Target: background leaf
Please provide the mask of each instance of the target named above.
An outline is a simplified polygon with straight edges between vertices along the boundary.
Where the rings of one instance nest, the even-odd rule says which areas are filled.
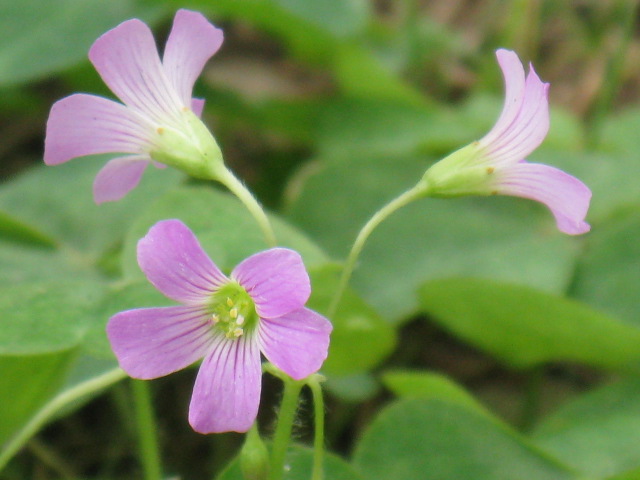
[[[640,329],[599,312],[577,302],[527,287],[484,279],[462,278],[450,278],[427,282],[420,292],[421,304],[424,312],[428,312],[442,326],[464,340],[516,367],[529,367],[547,361],[574,361],[607,368],[637,369],[640,358]]]
[[[0,86],[42,78],[47,74],[72,65],[87,58],[88,49],[98,36],[119,23],[131,17],[138,17],[148,21],[159,18],[161,7],[148,5],[142,6],[139,2],[128,0],[111,0],[107,2],[90,2],[71,0],[57,0],[53,2],[44,2],[37,0],[24,0],[20,2],[0,2]]]
[[[408,480],[458,480],[463,479],[486,480],[566,480],[578,478],[571,470],[528,443],[524,439],[513,432],[500,427],[485,416],[457,405],[436,400],[413,399],[398,401],[383,409],[362,435],[354,455],[354,466],[369,480],[385,480],[393,478]]]
[[[287,467],[283,475],[283,480],[306,480],[310,477],[312,469],[313,453],[311,449],[297,445],[293,445],[287,453],[285,464]],[[333,480],[365,480],[351,466],[339,457],[328,452],[325,456],[323,465],[325,478]],[[246,480],[240,469],[239,461],[236,458],[217,478],[217,480]]]
[[[389,321],[396,322],[417,311],[415,291],[425,280],[452,275],[487,275],[505,281],[514,281],[552,292],[564,291],[569,283],[576,254],[576,241],[557,232],[550,214],[534,203],[517,199],[492,197],[454,200],[420,200],[395,213],[373,233],[362,254],[351,285]],[[300,180],[296,187],[300,195],[293,195],[289,217],[337,259],[345,256],[351,243],[367,218],[393,198],[417,183],[427,166],[425,159],[407,158],[382,159],[354,158],[347,163],[329,162]]]
[[[640,379],[633,378],[608,385],[583,395],[563,406],[540,423],[533,433],[533,440],[539,445],[590,477],[607,477],[634,469],[640,469],[640,405],[637,400],[640,395]]]

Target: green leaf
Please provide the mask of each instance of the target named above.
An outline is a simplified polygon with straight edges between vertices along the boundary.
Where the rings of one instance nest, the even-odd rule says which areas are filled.
[[[581,303],[527,287],[486,279],[450,278],[427,282],[420,291],[420,300],[423,311],[433,316],[434,320],[460,338],[516,367],[525,368],[549,361],[575,361],[605,368],[638,368],[634,364],[640,360],[640,329],[594,310]]]
[[[383,98],[347,98],[332,102],[322,109],[318,120],[317,133],[318,146],[323,158],[338,158],[350,161],[355,158],[394,156],[427,152],[445,153],[466,141],[472,141],[481,131],[468,125],[451,113],[422,105],[414,105]],[[424,159],[424,170],[429,159]]]
[[[607,479],[605,480],[640,480],[640,469],[634,469],[634,470],[622,473],[622,474],[611,476],[613,477],[607,477]]]
[[[161,11],[157,6],[141,6],[139,2],[130,0],[111,0],[107,2],[91,2],[72,0],[22,0],[18,2],[0,2],[0,86],[42,78],[46,75],[70,66],[86,58],[90,46],[97,37],[124,20],[134,17],[138,17],[148,20],[158,18]]]
[[[73,255],[68,251],[37,248],[12,242],[5,242],[0,240],[0,285],[14,285],[20,283],[51,281],[57,281],[61,278],[76,278],[80,276],[84,278],[92,276],[81,262],[79,258]]]
[[[322,368],[323,373],[332,376],[336,375],[341,376],[365,372],[369,370],[384,359],[396,345],[396,334],[393,328],[359,297],[350,290],[346,290],[335,314],[331,319],[334,328],[332,332],[328,358]],[[315,269],[310,272],[312,287],[312,294],[307,306],[321,313],[326,313],[338,283],[338,277],[334,267]]]
[[[370,14],[370,4],[365,0],[326,0],[322,2],[309,2],[306,0],[274,0],[274,4],[278,5],[285,10],[312,24],[314,24],[337,37],[342,37],[351,36],[361,31],[365,26]]]
[[[203,247],[219,267],[228,271],[249,255],[268,248],[261,232],[255,220],[235,197],[210,187],[188,186],[172,190],[155,201],[140,215],[126,239],[123,257],[123,269],[129,278],[144,278],[137,264],[136,257],[136,244],[157,221],[173,218],[180,219],[195,233]],[[308,268],[326,263],[327,259],[322,251],[300,232],[275,216],[270,216],[280,245],[295,249],[301,254]]]
[[[109,319],[118,312],[135,308],[156,307],[175,305],[175,302],[167,298],[154,288],[152,284],[145,279],[128,283],[120,282],[113,284],[100,303],[95,305],[91,312],[87,330],[82,340],[82,351],[97,358],[115,359],[112,351],[106,335],[106,326]]]
[[[478,413],[487,414],[486,408],[479,403],[474,397],[463,388],[445,376],[440,374],[422,371],[390,370],[382,373],[382,381],[385,387],[397,396],[401,398],[439,399],[443,401],[461,406]]]
[[[294,445],[288,450],[285,464],[287,467],[282,477],[283,480],[307,480],[311,477],[313,458],[313,450],[299,445]],[[324,478],[332,480],[365,480],[349,464],[336,455],[326,452],[323,464],[324,468]],[[241,471],[239,461],[236,457],[217,478],[217,480],[246,480]]]
[[[370,51],[358,45],[352,44],[342,44],[337,48],[334,63],[334,67],[340,88],[346,96],[384,100],[393,100],[402,104],[420,106],[425,106],[429,103],[419,90],[403,80]]]
[[[24,223],[7,213],[0,211],[0,238],[21,243],[42,247],[55,247],[55,240],[31,226]]]
[[[363,433],[354,455],[353,464],[367,480],[386,480],[391,479],[414,480],[569,480],[578,478],[569,469],[529,443],[522,437],[481,414],[462,406],[437,400],[411,399],[396,402],[383,409]]]
[[[26,283],[0,286],[0,295],[0,354],[11,355],[32,355],[67,350],[79,344],[88,327],[90,313],[101,298],[103,286],[99,283],[82,280],[75,281],[67,280],[58,280],[54,282]]]
[[[333,375],[328,377],[325,384],[328,390],[334,395],[346,402],[357,403],[361,403],[375,396],[380,390],[380,386],[378,382],[370,372],[343,376],[337,376]]]
[[[627,109],[615,115],[609,116],[604,124],[600,136],[601,142],[598,149],[605,152],[621,153],[636,156],[640,148],[640,139],[637,134],[640,124],[640,109],[636,107]]]
[[[4,399],[3,406],[0,410],[0,445],[4,444],[15,432],[62,384],[73,356],[73,350],[65,350],[57,352],[36,355],[0,356],[0,398]]]
[[[341,2],[337,0],[331,0],[327,8],[305,5],[304,0],[221,0],[214,2],[206,0],[198,0],[192,3],[202,10],[210,12],[215,15],[235,20],[242,20],[250,23],[279,38],[291,51],[293,55],[308,61],[326,63],[331,57],[331,53],[340,42],[335,33],[343,32],[353,36],[362,27],[362,15],[348,5],[342,5],[337,9],[330,10],[339,3],[354,5],[361,0]],[[328,16],[318,17],[311,12],[320,9],[327,11]],[[351,11],[356,15],[347,14],[339,21],[334,14],[340,12]],[[182,7],[184,2],[177,0],[171,0],[174,5]],[[330,24],[340,25],[336,28]]]
[[[553,292],[565,290],[572,276],[578,240],[558,233],[552,217],[541,205],[520,199],[491,197],[448,200],[420,200],[396,212],[374,231],[364,249],[353,277],[352,286],[389,321],[396,321],[417,311],[417,304],[414,292],[425,280],[454,275],[485,276],[522,283]],[[335,257],[344,257],[362,226],[378,209],[418,182],[427,167],[425,160],[410,158],[381,159],[369,158],[354,158],[347,163],[327,163],[305,177],[296,178],[295,191],[289,210],[290,218]]]
[[[640,233],[640,215],[637,207],[606,222],[589,234],[587,248],[579,264],[571,294],[585,302],[640,327],[640,260],[640,243],[636,241]]]
[[[0,450],[0,472],[14,455],[18,453],[28,440],[49,422],[62,415],[67,414],[87,401],[106,388],[123,379],[126,375],[120,368],[114,368],[113,359],[106,362],[83,356],[77,358],[75,363],[70,371],[65,370],[67,380],[62,388],[53,395],[36,410],[31,411],[29,417],[20,422],[19,427],[9,440],[3,444]],[[59,379],[54,379],[55,386]]]
[[[0,208],[10,212],[18,220],[62,244],[87,253],[97,255],[121,240],[131,221],[155,197],[184,178],[181,173],[169,168],[165,169],[148,168],[140,184],[122,200],[101,205],[95,205],[92,194],[92,185],[95,175],[109,157],[105,155],[75,159],[65,164],[52,167],[41,166],[29,170],[13,181],[2,185],[0,189]]]
[[[562,407],[539,424],[532,436],[536,444],[546,449],[568,464],[592,477],[607,477],[634,469],[640,469],[640,404],[637,400],[640,395],[640,379],[634,378],[608,385],[583,395]]]

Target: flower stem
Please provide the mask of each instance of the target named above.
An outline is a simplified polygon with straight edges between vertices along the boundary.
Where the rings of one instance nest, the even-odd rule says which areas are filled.
[[[10,460],[34,434],[50,420],[54,415],[65,407],[89,395],[97,392],[125,378],[126,374],[118,367],[99,376],[86,381],[60,393],[43,406],[4,446],[0,454],[0,471],[5,467]]]
[[[299,393],[304,383],[281,375],[276,375],[284,381],[284,387],[283,398],[280,407],[277,426],[273,438],[271,459],[268,480],[281,480],[283,477],[285,460],[288,447],[290,441],[295,414],[297,409]]]
[[[322,389],[320,383],[322,376],[315,373],[307,379],[307,384],[311,390],[314,403],[314,422],[315,426],[314,433],[314,446],[313,467],[311,480],[323,480],[323,469],[324,447],[325,434],[324,429],[324,405]]]
[[[427,187],[423,180],[415,186],[394,199],[375,213],[363,227],[359,232],[348,256],[336,291],[327,312],[327,317],[332,318],[335,314],[339,304],[353,272],[358,258],[368,238],[375,228],[393,213],[408,204],[424,195]]]
[[[144,480],[161,480],[162,476],[162,471],[157,438],[156,426],[153,411],[149,386],[147,382],[139,380],[132,380],[132,390],[135,410],[140,458],[144,473]]]
[[[265,212],[254,197],[241,181],[236,178],[229,170],[224,169],[222,172],[218,172],[215,178],[227,187],[245,206],[256,220],[262,231],[269,247],[275,247],[277,243],[276,237],[272,226]]]

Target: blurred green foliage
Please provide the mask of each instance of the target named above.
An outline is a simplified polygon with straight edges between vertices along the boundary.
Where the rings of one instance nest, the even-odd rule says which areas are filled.
[[[414,184],[430,163],[484,134],[497,117],[502,103],[502,81],[492,52],[498,47],[513,48],[551,85],[552,123],[548,138],[530,160],[555,165],[583,179],[593,190],[590,234],[572,239],[557,232],[551,215],[540,206],[520,199],[494,198],[420,201],[395,214],[373,234],[335,318],[332,345],[324,371],[330,398],[327,415],[329,448],[342,455],[327,457],[327,479],[511,480],[518,479],[640,479],[640,422],[638,372],[640,352],[640,189],[637,181],[640,171],[640,82],[635,1],[557,2],[550,0],[417,1],[311,0],[27,0],[0,3],[0,152],[0,350],[0,456],[3,478],[133,478],[138,476],[128,400],[120,385],[105,391],[107,383],[45,417],[38,426],[57,420],[12,460],[12,441],[57,398],[117,367],[103,330],[109,317],[122,309],[168,304],[143,278],[135,261],[135,244],[158,219],[180,218],[192,228],[211,257],[227,271],[244,257],[266,247],[251,217],[233,197],[218,189],[191,181],[170,169],[148,171],[138,188],[120,202],[96,206],[91,196],[91,183],[105,157],[85,158],[52,168],[41,165],[44,124],[52,102],[77,90],[110,96],[86,59],[90,44],[106,30],[133,16],[143,19],[163,35],[176,8],[197,8],[225,30],[225,43],[200,79],[195,92],[207,100],[204,117],[222,146],[227,162],[269,208],[281,244],[300,250],[313,279],[312,309],[326,311],[342,261],[362,223],[386,202]],[[221,473],[238,448],[234,436],[201,437],[185,428],[190,376],[156,381],[162,423],[166,469],[185,478],[241,479],[236,459]],[[94,465],[81,460],[74,447],[93,432],[91,419],[106,418],[112,444],[100,446]],[[308,478],[312,453],[298,445],[291,451],[289,479]],[[274,396],[267,387],[261,420],[267,428]],[[95,396],[108,400],[76,410]],[[531,431],[516,432],[517,416]],[[498,395],[485,393],[498,384]]]

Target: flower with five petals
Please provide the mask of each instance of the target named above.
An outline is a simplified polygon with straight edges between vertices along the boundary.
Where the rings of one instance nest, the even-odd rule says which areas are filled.
[[[310,294],[309,278],[300,257],[295,251],[284,248],[274,248],[252,255],[240,263],[227,278],[202,249],[193,233],[180,220],[164,220],[154,225],[138,244],[138,263],[150,282],[167,297],[182,304],[177,306],[128,310],[114,315],[107,324],[107,335],[120,365],[130,376],[140,379],[154,379],[182,369],[203,358],[195,383],[189,411],[189,421],[195,431],[206,433],[248,430],[256,418],[261,393],[261,353],[274,365],[294,379],[299,380],[317,372],[326,358],[332,326],[326,318],[304,306]]]

